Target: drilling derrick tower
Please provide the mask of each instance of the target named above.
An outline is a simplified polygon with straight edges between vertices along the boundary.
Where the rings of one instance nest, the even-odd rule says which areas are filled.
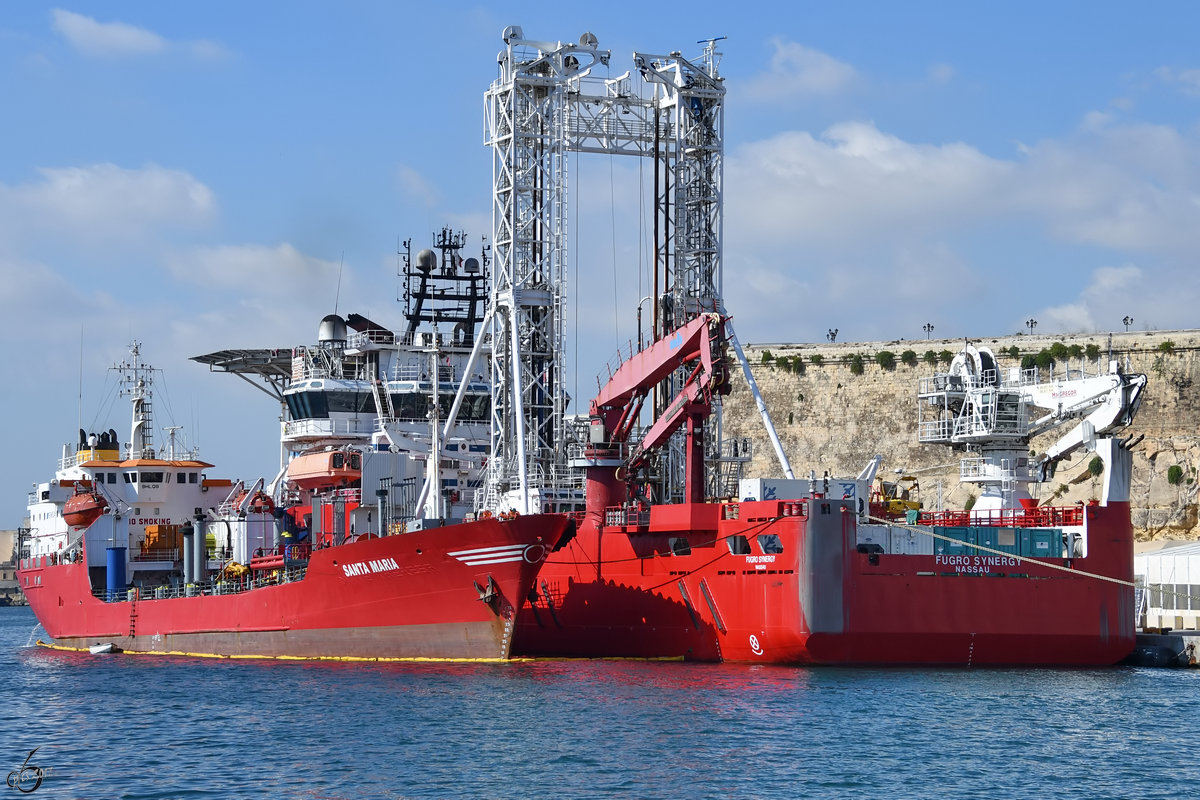
[[[566,287],[568,153],[575,152],[638,156],[654,161],[654,310],[652,342],[704,314],[723,314],[721,257],[724,94],[715,39],[707,42],[702,59],[694,63],[675,51],[667,55],[633,53],[633,63],[647,91],[635,91],[631,71],[614,78],[592,76],[594,68],[609,66],[611,55],[587,32],[574,44],[528,40],[519,26],[510,26],[504,32],[505,49],[498,55],[499,75],[486,94],[486,141],[493,149],[493,242],[495,265],[492,293],[492,456],[488,466],[488,506],[534,511],[541,491],[561,492],[579,479],[568,466],[567,398],[562,379],[565,357],[563,312]],[[730,480],[718,466],[731,449],[721,447],[719,398],[710,417],[708,494],[719,495]],[[660,469],[666,497],[679,497],[683,480],[682,439],[667,447]],[[655,402],[655,413],[684,386],[688,375],[679,371],[665,379]]]

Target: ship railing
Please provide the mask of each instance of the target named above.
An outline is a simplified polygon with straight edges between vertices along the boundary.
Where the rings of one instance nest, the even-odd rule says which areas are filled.
[[[568,462],[575,462],[582,463],[593,460],[626,460],[630,445],[626,442],[607,442],[599,444],[584,442],[572,441],[567,444],[567,456]]]
[[[284,432],[284,438],[311,437],[360,437],[368,435],[375,431],[375,416],[371,414],[369,420],[361,421],[357,419],[312,419],[292,420],[285,423]]]
[[[388,381],[409,381],[413,382],[428,381],[427,366],[409,362],[396,362],[393,366],[388,376]]]
[[[310,557],[313,548],[311,544],[305,543],[303,544],[282,544],[272,547],[254,549],[250,565],[253,569],[255,560],[279,556],[285,561],[307,561]]]
[[[182,585],[166,585],[155,587],[132,587],[110,592],[105,588],[94,589],[91,595],[105,602],[121,602],[172,599],[190,597],[239,594],[261,588],[304,580],[307,570],[307,565],[297,565],[258,574],[252,574],[236,578],[222,578],[212,581]]]
[[[923,420],[919,422],[918,431],[918,441],[924,442],[949,440],[954,430],[955,420],[951,418],[944,418],[931,420]]]
[[[605,527],[639,527],[648,526],[650,521],[650,513],[648,509],[628,508],[621,506],[613,506],[605,508]]]
[[[1037,480],[1037,469],[1035,464],[1027,464],[1023,466],[1012,466],[1011,464],[1001,463],[983,457],[965,458],[960,461],[960,481],[995,479],[1010,477],[1017,480],[1028,481]]]
[[[628,340],[627,345],[624,351],[618,346],[616,352],[612,354],[602,366],[601,371],[597,376],[597,385],[598,389],[602,389],[607,382],[611,381],[613,377],[623,364],[628,360],[632,358],[635,352],[632,340]]]
[[[158,548],[152,547],[142,549],[137,554],[133,555],[131,560],[138,562],[174,562],[180,560],[180,548]]]
[[[403,338],[401,334],[383,329],[368,329],[370,330],[351,333],[347,338],[348,349],[362,348],[365,344],[375,344],[390,345]]]
[[[753,440],[748,437],[731,437],[720,441],[720,451],[716,458],[725,462],[732,462],[749,461],[753,456]]]
[[[1057,528],[1083,525],[1084,516],[1083,505],[1062,507],[1047,507],[958,511],[924,511],[920,513],[918,523],[923,526],[944,527],[1009,527],[1032,528]]]

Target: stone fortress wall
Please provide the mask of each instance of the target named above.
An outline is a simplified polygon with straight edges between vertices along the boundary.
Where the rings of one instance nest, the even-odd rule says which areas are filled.
[[[940,488],[944,508],[963,508],[975,488],[957,484],[958,461],[963,453],[941,446],[916,443],[918,378],[947,368],[944,362],[933,366],[925,361],[926,351],[958,353],[965,340],[935,339],[811,344],[758,344],[746,346],[746,355],[797,478],[826,471],[835,476],[856,475],[877,452],[884,457],[881,474],[917,474],[925,508],[936,508]],[[1197,508],[1200,456],[1200,330],[1121,332],[1111,334],[1112,351],[1125,371],[1146,373],[1149,380],[1138,415],[1124,436],[1145,436],[1133,450],[1133,483],[1131,493],[1135,531],[1140,539],[1200,538]],[[969,340],[994,351],[1001,369],[1018,366],[1023,355],[1033,355],[1058,343],[1085,354],[1056,361],[1054,371],[1085,369],[1092,373],[1106,369],[1110,334],[1019,335]],[[738,370],[723,409],[726,435],[751,438],[755,454],[747,474],[754,477],[781,476],[781,471],[744,379]],[[1061,463],[1051,481],[1033,489],[1036,497],[1062,506],[1099,497],[1099,482],[1087,471],[1092,455],[1079,452]],[[1038,453],[1058,436],[1053,433],[1034,439],[1030,449]],[[882,368],[875,357],[884,350],[894,354],[895,366]],[[915,367],[901,363],[902,353],[911,350],[918,356]],[[1086,358],[1088,345],[1101,352],[1097,359]],[[861,358],[861,375],[853,370],[856,354]],[[1006,351],[1015,346],[1020,353],[1015,360]],[[764,351],[769,351],[772,360],[763,362]]]

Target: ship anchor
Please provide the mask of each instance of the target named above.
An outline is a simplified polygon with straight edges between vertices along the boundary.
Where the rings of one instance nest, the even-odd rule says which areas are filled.
[[[494,612],[499,613],[499,608],[501,597],[498,587],[493,577],[489,574],[486,586],[481,586],[478,581],[473,582],[476,590],[479,595],[479,600],[488,605]]]

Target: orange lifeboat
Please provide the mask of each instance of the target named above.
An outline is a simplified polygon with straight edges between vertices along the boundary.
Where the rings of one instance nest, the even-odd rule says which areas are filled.
[[[245,508],[246,512],[255,513],[269,514],[273,512],[275,506],[271,497],[262,491],[255,491],[247,503],[247,493],[243,491],[237,497],[234,504],[237,508]]]
[[[94,489],[83,491],[78,491],[66,501],[63,511],[63,517],[69,526],[79,528],[85,528],[89,526],[104,513],[108,506],[107,500]]]
[[[327,488],[343,488],[359,482],[361,478],[361,453],[354,450],[335,450],[301,454],[293,459],[288,466],[287,479],[302,489],[313,490]]]

